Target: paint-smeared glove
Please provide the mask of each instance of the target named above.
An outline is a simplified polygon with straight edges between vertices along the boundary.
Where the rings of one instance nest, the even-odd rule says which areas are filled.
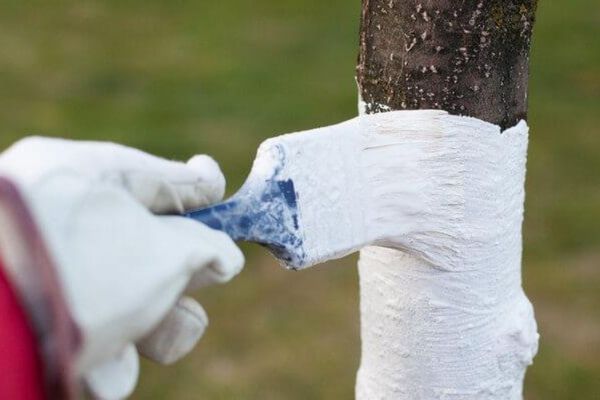
[[[18,142],[0,156],[0,174],[14,181],[24,196],[52,254],[70,311],[83,336],[83,343],[75,369],[96,397],[110,399],[124,398],[134,389],[138,373],[138,351],[161,363],[172,363],[190,351],[202,334],[207,324],[207,318],[201,306],[189,297],[180,297],[184,291],[229,280],[241,270],[243,259],[241,252],[227,236],[192,220],[171,215],[220,200],[224,192],[224,178],[215,162],[207,156],[196,156],[186,164],[160,159],[136,150],[109,143],[81,142],[41,138],[28,138]]]

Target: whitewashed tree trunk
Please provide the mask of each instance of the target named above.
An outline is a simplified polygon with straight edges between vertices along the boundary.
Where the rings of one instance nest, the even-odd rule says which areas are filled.
[[[494,151],[464,155],[464,172],[454,193],[461,202],[457,229],[407,235],[402,242],[403,251],[377,247],[361,250],[359,265],[360,283],[362,357],[356,385],[356,398],[361,399],[521,399],[525,371],[537,350],[537,332],[532,308],[521,288],[521,228],[523,212],[525,166],[527,142],[526,123],[522,123],[504,132],[505,144]],[[526,117],[526,101],[529,47],[536,0],[498,0],[453,2],[438,0],[424,2],[409,0],[363,0],[360,52],[357,74],[364,112],[370,113],[398,109],[443,109],[451,113],[474,117],[498,125],[498,131],[512,127]],[[463,151],[473,153],[476,146]]]

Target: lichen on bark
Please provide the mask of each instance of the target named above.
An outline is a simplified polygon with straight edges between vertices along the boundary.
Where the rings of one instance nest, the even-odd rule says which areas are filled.
[[[397,109],[443,109],[453,114],[473,116],[506,128],[527,117],[527,89],[529,52],[537,0],[464,0],[460,1],[440,0],[421,1],[417,0],[363,0],[360,34],[360,50],[357,75],[361,95],[368,113]]]

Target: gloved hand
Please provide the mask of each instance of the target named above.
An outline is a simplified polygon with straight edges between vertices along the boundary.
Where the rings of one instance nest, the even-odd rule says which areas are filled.
[[[202,334],[207,324],[206,314],[197,302],[181,295],[186,291],[211,284],[228,281],[242,269],[243,255],[228,237],[193,220],[171,215],[220,200],[224,192],[224,178],[215,162],[207,156],[196,156],[186,164],[160,159],[136,150],[109,143],[81,142],[42,138],[27,138],[15,144],[0,156],[0,175],[14,182],[24,197],[50,251],[69,310],[83,337],[83,343],[77,356],[75,370],[79,378],[84,379],[94,396],[105,399],[117,399],[127,397],[134,388],[138,374],[138,352],[161,363],[174,362],[190,351]]]

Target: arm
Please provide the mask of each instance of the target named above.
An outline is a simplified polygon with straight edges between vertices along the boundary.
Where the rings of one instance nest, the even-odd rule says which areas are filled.
[[[12,330],[12,335],[22,343],[23,361],[31,366],[22,371],[21,378],[29,380],[35,393],[32,398],[72,398],[74,391],[72,366],[75,355],[81,344],[80,332],[72,320],[65,301],[54,266],[43,239],[22,196],[13,182],[0,176],[0,262],[2,266],[1,272],[5,285],[2,291],[6,305],[14,317],[13,324],[4,327]],[[5,380],[7,375],[2,370],[3,384],[8,386],[7,390],[19,390],[19,384]],[[24,365],[19,362],[8,361],[7,369]]]

